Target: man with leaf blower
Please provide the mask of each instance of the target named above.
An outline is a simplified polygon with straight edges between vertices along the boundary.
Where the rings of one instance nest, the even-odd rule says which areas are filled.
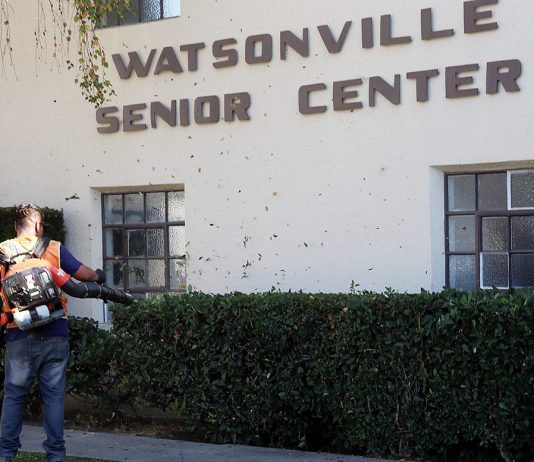
[[[0,317],[0,324],[7,328],[6,339],[4,395],[0,425],[0,454],[6,462],[14,461],[19,448],[25,398],[34,379],[38,377],[44,412],[44,427],[47,437],[43,443],[47,462],[61,462],[65,460],[64,424],[64,396],[66,385],[66,371],[69,354],[68,326],[66,300],[62,292],[78,298],[98,298],[126,304],[133,303],[132,295],[104,286],[105,274],[101,269],[94,270],[79,261],[61,244],[43,236],[44,226],[44,214],[40,208],[32,204],[17,206],[15,222],[16,238],[0,243],[0,276],[3,311]],[[73,282],[71,276],[81,282]]]

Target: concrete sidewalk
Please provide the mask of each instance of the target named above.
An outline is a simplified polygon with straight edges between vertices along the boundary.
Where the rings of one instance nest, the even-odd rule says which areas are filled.
[[[122,462],[394,462],[383,459],[371,459],[362,457],[266,448],[232,445],[217,445],[128,435],[66,430],[65,435],[67,454],[71,456],[83,457]],[[21,439],[23,452],[44,452],[41,444],[45,436],[43,428],[38,426],[25,425],[22,430]]]

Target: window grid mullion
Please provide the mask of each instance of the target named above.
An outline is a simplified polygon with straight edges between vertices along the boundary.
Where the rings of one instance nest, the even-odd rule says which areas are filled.
[[[508,214],[508,288],[511,289],[512,287],[512,224],[512,217]],[[506,174],[506,193],[508,196],[506,199],[506,204],[508,208],[508,212],[511,212],[512,206],[512,176],[510,170]]]
[[[512,217],[508,217],[508,287],[512,289]]]
[[[482,234],[481,230],[482,226],[482,218],[479,214],[475,213],[475,273],[476,287],[479,288],[481,287],[481,275],[482,255],[481,257],[482,249]]]
[[[444,181],[445,185],[444,210],[446,211],[444,219],[445,239],[445,256],[446,254],[445,263],[445,285],[448,289],[450,286],[450,262],[449,239],[449,218],[450,214],[449,207],[449,177],[447,174]]]
[[[476,287],[478,290],[481,286],[481,257],[480,253],[481,245],[481,235],[480,231],[482,218],[478,215],[479,205],[479,176],[477,173],[475,176],[475,277]]]
[[[169,213],[168,194],[166,191],[165,196],[165,216],[164,239],[164,251],[165,273],[165,281],[166,287],[170,288],[170,275],[171,267],[169,253]]]
[[[143,218],[144,240],[144,258],[147,263],[148,257],[148,237],[147,230],[148,232],[147,225],[146,227],[148,217],[147,208],[147,199],[145,191],[142,195],[143,199]]]
[[[127,234],[126,220],[125,203],[125,194],[121,194],[122,206],[122,232],[121,234],[122,238],[123,252],[123,266],[124,284],[127,291],[129,287],[129,271],[128,262],[129,252]]]

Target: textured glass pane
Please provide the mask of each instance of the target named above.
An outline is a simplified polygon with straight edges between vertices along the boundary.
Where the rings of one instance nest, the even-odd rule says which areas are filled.
[[[148,260],[146,264],[147,272],[146,278],[149,287],[154,288],[161,288],[165,287],[165,264],[164,260]]]
[[[512,208],[519,208],[534,207],[534,171],[530,171],[524,172],[511,173],[511,204]]]
[[[534,216],[529,216],[527,217],[512,217],[512,250],[534,250]]]
[[[122,224],[122,195],[104,195],[104,224]]]
[[[122,231],[118,228],[109,228],[104,230],[104,257],[117,257],[123,255],[122,236]]]
[[[106,285],[113,288],[124,288],[124,262],[121,260],[113,260],[115,261],[106,260],[104,266],[104,270],[106,274]]]
[[[170,288],[173,290],[186,290],[186,264],[185,260],[171,259],[170,262]]]
[[[479,202],[479,210],[507,210],[507,173],[498,173],[496,174],[481,174],[478,176],[479,184],[478,198]]]
[[[184,191],[168,192],[169,211],[169,221],[185,221],[185,195]]]
[[[511,269],[512,267],[512,287],[530,287],[534,286],[534,254],[520,254],[511,256],[512,262]]]
[[[475,175],[455,175],[453,176],[448,176],[448,203],[449,211],[464,211],[475,210],[476,203],[475,202]]]
[[[482,254],[481,275],[481,283],[482,287],[487,288],[497,287],[498,288],[508,288],[508,253],[504,254]]]
[[[158,222],[165,222],[165,193],[148,193],[146,197],[147,203],[147,222],[153,223]]]
[[[169,251],[171,257],[180,257],[185,255],[185,226],[169,226]]]
[[[125,204],[125,219],[126,223],[140,223],[144,222],[144,210],[143,193],[137,193],[135,194],[127,194],[124,196]]]
[[[133,257],[145,257],[145,230],[128,230],[127,234],[128,238],[128,256]]]
[[[139,0],[131,0],[131,6],[132,6],[131,10],[127,10],[124,16],[125,17],[120,18],[121,25],[122,24],[134,24],[139,22]]]
[[[161,229],[147,229],[147,257],[164,257],[164,231]]]
[[[449,219],[449,251],[454,252],[475,252],[475,216],[451,216]]]
[[[166,18],[178,16],[180,15],[180,0],[164,0],[163,3],[164,12],[163,16]]]
[[[128,265],[129,287],[134,288],[142,288],[146,287],[155,288],[161,288],[165,286],[165,265],[164,260],[128,260]]]
[[[141,19],[142,22],[160,19],[161,15],[160,6],[160,0],[142,0]]]
[[[128,273],[128,286],[131,288],[135,288],[144,287],[148,286],[147,279],[146,260],[128,260],[128,265],[127,269]]]
[[[508,218],[504,217],[491,217],[487,218],[482,218],[482,251],[508,251],[509,245],[509,237]]]
[[[468,290],[474,290],[476,282],[475,273],[475,255],[458,255],[458,256],[449,256],[449,284],[451,288],[454,288]]]

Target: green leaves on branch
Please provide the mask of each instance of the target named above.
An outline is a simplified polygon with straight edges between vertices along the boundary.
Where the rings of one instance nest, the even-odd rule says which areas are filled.
[[[106,77],[106,71],[109,66],[104,49],[97,35],[98,26],[102,24],[103,20],[108,13],[115,12],[121,17],[132,8],[131,0],[69,0],[74,6],[74,14],[73,18],[78,39],[77,62],[67,60],[68,69],[76,68],[78,75],[75,81],[79,85],[86,100],[99,107],[115,94],[110,81]],[[69,28],[66,32],[66,41],[71,42],[73,38],[73,30]]]

